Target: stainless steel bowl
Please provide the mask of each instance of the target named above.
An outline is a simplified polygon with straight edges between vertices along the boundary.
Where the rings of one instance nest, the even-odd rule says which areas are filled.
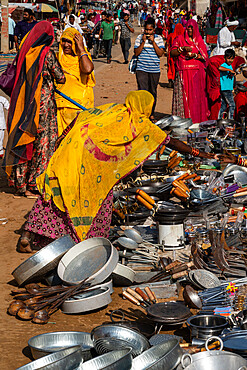
[[[226,318],[222,316],[218,315],[212,315],[198,315],[190,317],[187,321],[187,323],[191,331],[191,338],[195,338],[206,339],[212,336],[217,336],[221,334],[221,333],[229,324]]]
[[[183,352],[181,348],[177,339],[173,339],[154,346],[144,352],[140,355],[133,359],[131,370],[142,370],[147,369],[158,370],[160,369],[173,370],[180,362]]]
[[[59,261],[62,257],[69,249],[75,245],[75,243],[69,235],[65,235],[51,243],[37,252],[26,260],[15,269],[12,274],[19,285],[21,285],[28,282],[40,280],[43,277],[50,271],[51,271],[57,267]]]
[[[132,360],[131,351],[131,350],[127,348],[127,349],[116,350],[105,354],[93,359],[86,362],[81,365],[78,370],[112,370],[127,370],[131,369]]]
[[[64,331],[60,332],[54,332],[41,334],[33,337],[28,340],[28,344],[31,350],[32,355],[34,359],[37,359],[52,353],[57,352],[63,349],[76,346],[76,345],[80,345],[83,353],[83,359],[87,360],[91,358],[91,348],[93,348],[93,344],[90,333],[83,332],[69,331]]]
[[[48,355],[38,359],[15,370],[34,370],[41,369],[50,370],[75,369],[79,367],[82,361],[82,350],[80,346],[76,346],[59,351]]]
[[[146,337],[134,330],[129,328],[122,325],[114,324],[105,325],[107,324],[96,327],[92,330],[91,337],[93,341],[96,350],[98,354],[102,354],[113,350],[117,348],[121,349],[126,348],[131,348],[131,352],[134,357],[151,347]]]

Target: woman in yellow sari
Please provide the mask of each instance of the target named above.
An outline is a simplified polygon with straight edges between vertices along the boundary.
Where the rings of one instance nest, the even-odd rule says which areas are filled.
[[[67,28],[63,33],[60,40],[58,58],[66,78],[66,83],[63,85],[58,85],[57,89],[86,108],[92,108],[94,105],[94,98],[93,87],[95,86],[94,67],[90,53],[88,52],[82,36],[75,28]],[[58,94],[56,94],[57,113],[58,135],[60,136],[65,128],[71,123],[76,116],[79,109],[78,107]]]
[[[112,189],[114,185],[137,168],[154,152],[163,144],[186,153],[192,153],[192,148],[178,140],[171,138],[149,120],[154,101],[153,97],[148,91],[129,92],[125,100],[125,104],[108,104],[81,112],[74,121],[67,128],[63,135],[67,133],[60,143],[49,163],[48,167],[44,173],[36,180],[41,196],[35,203],[30,213],[29,218],[24,227],[25,231],[21,237],[20,244],[25,240],[25,248],[18,248],[23,252],[31,252],[31,243],[27,248],[26,243],[30,239],[31,233],[35,233],[38,246],[42,245],[42,240],[36,236],[42,236],[46,244],[59,237],[68,234],[77,242],[92,237],[108,237],[109,233],[112,213],[113,195]],[[201,157],[209,157],[209,153],[202,153],[198,151],[197,155]]]

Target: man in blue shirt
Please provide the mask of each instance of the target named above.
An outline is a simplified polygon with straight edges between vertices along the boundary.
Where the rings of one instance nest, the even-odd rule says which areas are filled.
[[[12,18],[11,12],[9,15],[8,22],[9,41],[9,48],[11,51],[14,47],[14,33],[15,25],[16,25],[14,20]]]
[[[23,13],[23,20],[19,22],[16,24],[14,34],[14,38],[16,49],[18,52],[20,42],[24,37],[37,23],[36,19],[35,21],[33,20],[34,14],[32,10],[28,8],[26,8]]]
[[[225,62],[219,67],[220,75],[221,102],[221,107],[219,115],[220,118],[223,118],[223,115],[227,108],[228,105],[229,107],[229,119],[233,119],[235,107],[234,97],[233,96],[234,77],[236,74],[234,70],[233,72],[232,64],[234,60],[235,56],[235,51],[232,49],[227,49],[224,54]]]

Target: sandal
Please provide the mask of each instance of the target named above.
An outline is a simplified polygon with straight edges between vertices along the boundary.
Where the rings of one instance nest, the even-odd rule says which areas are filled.
[[[25,236],[21,236],[18,241],[17,248],[17,252],[22,253],[35,253],[31,247],[31,241],[32,241],[30,237]]]

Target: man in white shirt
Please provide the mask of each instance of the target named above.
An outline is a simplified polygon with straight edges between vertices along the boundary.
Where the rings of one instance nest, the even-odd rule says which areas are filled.
[[[0,96],[0,158],[2,158],[4,153],[3,147],[4,133],[4,132],[6,128],[6,122],[5,120],[4,107],[7,111],[9,108],[9,104],[8,100],[4,97]]]
[[[75,22],[75,17],[72,13],[69,17],[69,23],[65,26],[64,30],[68,29],[66,28],[72,28],[70,27],[74,28],[79,31],[82,36],[83,34],[83,32],[80,26],[76,23]]]
[[[14,31],[16,23],[15,22],[12,18],[11,14],[9,14],[8,22],[9,38],[9,48],[11,51],[14,47]]]
[[[217,43],[217,45],[213,52],[213,56],[219,55],[223,55],[225,54],[225,50],[230,48],[234,49],[234,46],[239,47],[240,43],[239,42],[235,40],[235,36],[233,31],[236,29],[239,23],[238,21],[231,21],[227,20],[226,25],[226,26],[221,29],[218,34]]]

